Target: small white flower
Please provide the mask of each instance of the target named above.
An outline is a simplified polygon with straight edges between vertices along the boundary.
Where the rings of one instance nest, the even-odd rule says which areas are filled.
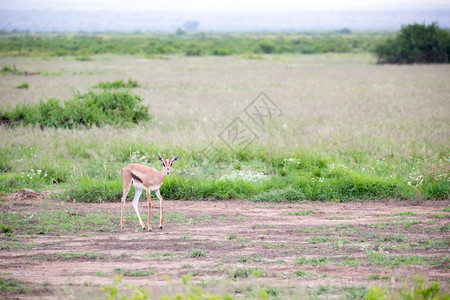
[[[219,180],[233,180],[231,181],[237,180],[241,180],[255,182],[268,179],[268,176],[260,172],[250,171],[238,171],[234,170],[231,174],[226,174],[222,176]]]

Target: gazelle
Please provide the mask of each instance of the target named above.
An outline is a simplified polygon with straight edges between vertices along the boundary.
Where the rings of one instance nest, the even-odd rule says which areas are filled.
[[[145,188],[148,202],[148,231],[152,231],[150,219],[151,213],[151,191],[154,191],[160,202],[160,227],[162,230],[163,222],[163,198],[162,198],[159,190],[166,176],[170,174],[170,170],[173,162],[179,159],[179,155],[171,159],[164,159],[158,154],[158,159],[163,163],[163,168],[159,171],[151,167],[138,164],[130,164],[122,169],[123,189],[123,195],[121,201],[121,228],[124,228],[124,206],[127,195],[132,185],[135,187],[135,195],[133,201],[133,206],[143,230],[145,230],[145,225],[141,218],[138,209],[138,202],[143,189]]]

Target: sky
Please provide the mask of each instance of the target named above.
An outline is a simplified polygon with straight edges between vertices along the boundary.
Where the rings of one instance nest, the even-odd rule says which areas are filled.
[[[437,6],[441,7],[450,8],[450,0],[433,0],[429,1],[423,0],[345,0],[338,1],[328,0],[316,0],[312,1],[300,0],[279,0],[275,1],[259,0],[169,0],[162,1],[160,0],[89,0],[91,1],[82,0],[0,0],[0,9],[39,9],[44,10],[48,9],[59,10],[86,10],[90,11],[101,10],[122,11],[120,10],[133,11],[141,11],[145,10],[156,11],[287,11],[322,10],[366,10],[392,8],[398,8],[402,9],[409,8],[432,8]]]

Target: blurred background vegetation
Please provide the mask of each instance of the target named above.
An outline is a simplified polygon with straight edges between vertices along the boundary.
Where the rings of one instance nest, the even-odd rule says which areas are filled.
[[[75,56],[81,59],[98,54],[162,55],[179,54],[190,56],[215,55],[219,56],[243,54],[290,54],[297,53],[304,54],[369,52],[376,53],[379,63],[448,63],[450,52],[450,33],[434,24],[415,24],[404,26],[397,35],[391,32],[354,32],[345,28],[338,31],[294,33],[243,33],[239,34],[197,33],[188,33],[180,29],[174,34],[40,34],[36,35],[30,34],[5,33],[0,36],[0,54],[5,55],[28,56]]]

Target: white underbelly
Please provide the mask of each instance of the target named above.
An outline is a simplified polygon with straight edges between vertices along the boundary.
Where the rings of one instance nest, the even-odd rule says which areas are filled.
[[[152,191],[156,191],[160,189],[160,186],[151,186],[148,188]]]
[[[138,189],[145,189],[145,187],[142,183],[138,182],[137,182],[133,180],[133,186]]]
[[[134,179],[133,182],[133,186],[138,189],[146,189],[146,188],[142,183],[138,182],[137,183]],[[156,191],[160,189],[160,185],[158,186],[150,186],[148,187],[150,191]]]

